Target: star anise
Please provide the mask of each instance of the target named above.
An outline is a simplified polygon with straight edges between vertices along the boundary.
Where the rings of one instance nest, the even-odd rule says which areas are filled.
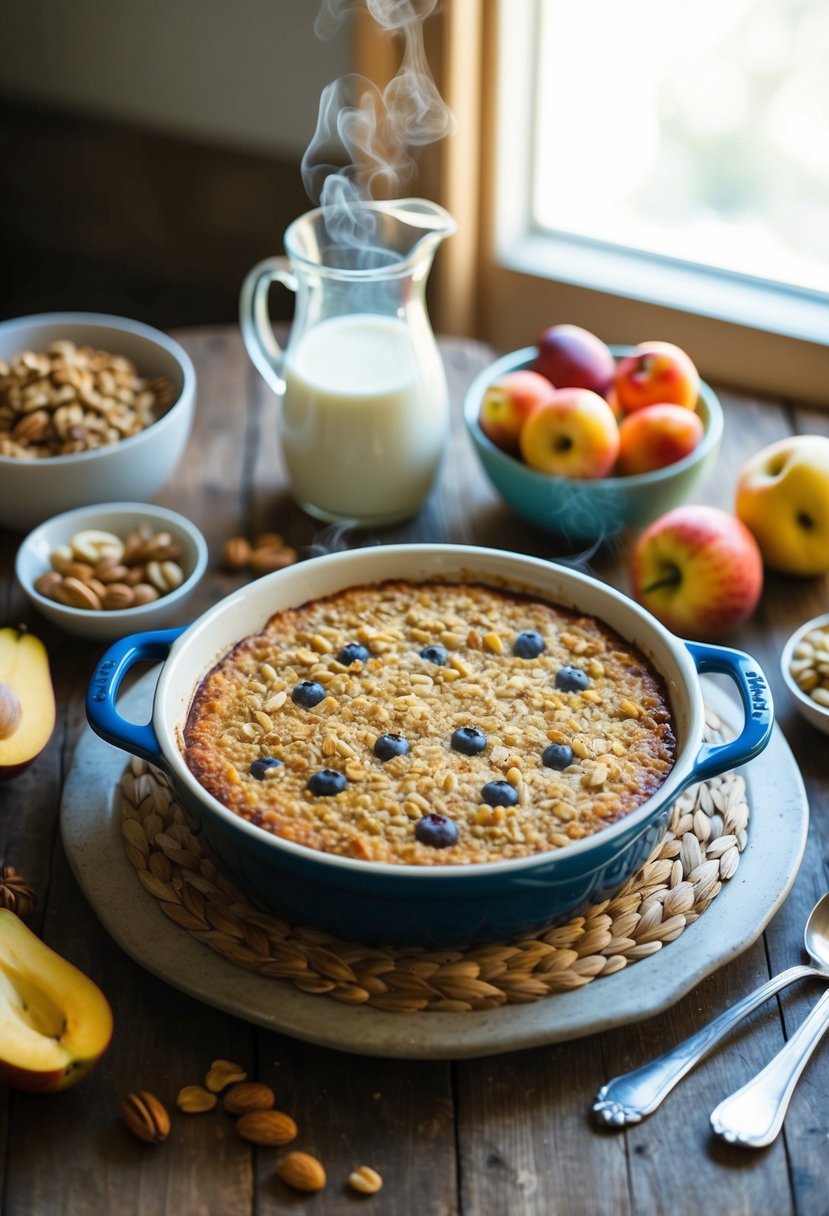
[[[0,906],[16,913],[20,918],[25,920],[33,911],[36,903],[36,894],[13,866],[2,866],[0,870]]]

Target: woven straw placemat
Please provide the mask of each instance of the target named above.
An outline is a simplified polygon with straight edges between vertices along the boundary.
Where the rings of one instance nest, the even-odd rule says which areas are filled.
[[[666,835],[640,870],[611,898],[535,937],[461,949],[377,948],[344,941],[322,931],[293,923],[256,907],[208,858],[188,826],[163,774],[142,761],[133,758],[122,776],[122,830],[128,855],[144,888],[158,901],[162,912],[194,937],[237,966],[290,983],[305,993],[325,995],[341,1002],[393,1012],[468,1012],[531,1002],[580,987],[652,955],[680,937],[685,928],[702,915],[737,868],[746,843],[749,814],[744,780],[730,772],[689,789],[675,803]],[[722,723],[710,708],[706,713],[708,738],[722,737]]]

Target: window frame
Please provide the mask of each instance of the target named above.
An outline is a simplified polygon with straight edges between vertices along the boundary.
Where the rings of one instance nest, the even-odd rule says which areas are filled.
[[[507,79],[511,61],[535,65],[534,47],[540,16],[540,0],[445,0],[437,36],[441,72],[437,81],[456,112],[460,135],[443,143],[437,183],[442,202],[457,216],[461,230],[475,228],[477,239],[474,260],[453,258],[449,241],[439,281],[451,284],[451,307],[441,307],[439,290],[434,294],[433,319],[444,332],[473,334],[504,350],[525,346],[545,325],[565,320],[591,329],[610,343],[629,344],[656,337],[685,346],[693,355],[706,379],[756,393],[800,400],[829,409],[829,302],[819,295],[682,264],[580,238],[535,232],[531,215],[530,166],[534,125],[532,71],[526,71],[527,89],[515,89]],[[475,82],[467,76],[462,88],[449,69],[459,41],[479,66]],[[451,168],[460,155],[468,165],[470,140],[476,148],[476,179],[452,186]],[[465,271],[465,295],[459,287],[459,270]]]

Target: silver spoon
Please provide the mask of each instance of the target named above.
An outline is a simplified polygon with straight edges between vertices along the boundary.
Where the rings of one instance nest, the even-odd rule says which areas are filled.
[[[773,1142],[781,1129],[796,1084],[808,1061],[829,1027],[829,992],[825,992],[803,1023],[766,1067],[744,1086],[721,1102],[710,1115],[713,1132],[729,1143],[752,1148],[766,1147]]]
[[[699,1031],[661,1056],[637,1069],[613,1078],[599,1090],[592,1109],[597,1119],[606,1126],[619,1127],[637,1123],[655,1111],[681,1078],[712,1050],[733,1027],[768,998],[795,980],[808,977],[829,979],[829,892],[817,902],[811,912],[804,929],[804,946],[814,965],[796,965],[780,973],[717,1017]],[[778,1064],[783,1053],[788,1053],[776,1075],[790,1074],[795,1042],[802,1048],[807,1030],[814,1031],[819,1009],[822,1017],[819,1035],[809,1044],[786,1093],[777,1097],[778,1103],[783,1102],[781,1121],[795,1082],[820,1036],[829,1024],[825,1015],[829,1004],[829,994],[825,994],[810,1016],[772,1064]],[[722,1122],[724,1103],[712,1114]],[[767,1082],[768,1067],[754,1080]],[[736,1100],[748,1086],[731,1097]],[[733,1107],[724,1112],[730,1118]]]

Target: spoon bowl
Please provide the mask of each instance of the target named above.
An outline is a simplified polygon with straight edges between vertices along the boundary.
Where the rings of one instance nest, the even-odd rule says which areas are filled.
[[[829,974],[829,891],[818,900],[808,917],[804,932],[804,946],[814,965],[819,970]]]

